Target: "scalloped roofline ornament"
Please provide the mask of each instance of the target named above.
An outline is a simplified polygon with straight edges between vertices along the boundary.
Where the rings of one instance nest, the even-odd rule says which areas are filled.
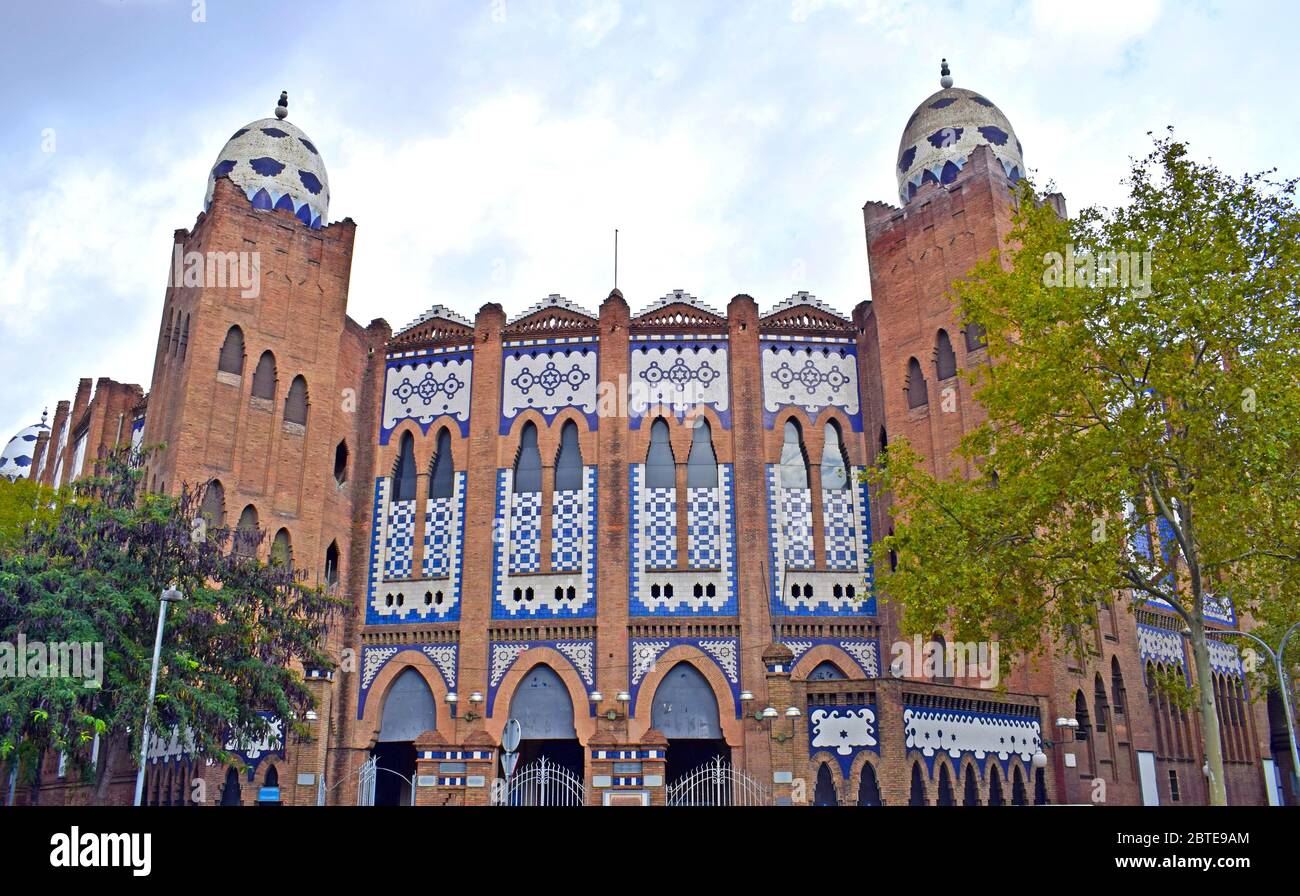
[[[430,320],[439,319],[473,329],[473,323],[468,319],[442,304],[435,304],[426,311],[399,331],[399,335],[408,331]]]
[[[852,319],[833,309],[810,293],[806,291],[799,291],[777,304],[761,317],[760,321],[765,321],[781,312],[805,305],[832,316],[851,325]]]
[[[586,317],[594,321],[598,320],[597,315],[558,294],[550,294],[546,298],[514,316],[507,321],[507,326],[511,326],[541,311],[553,309],[563,309]]]
[[[634,320],[643,318],[672,304],[686,304],[700,311],[725,320],[726,315],[710,305],[681,289],[674,289],[664,296],[657,300],[634,316]]]

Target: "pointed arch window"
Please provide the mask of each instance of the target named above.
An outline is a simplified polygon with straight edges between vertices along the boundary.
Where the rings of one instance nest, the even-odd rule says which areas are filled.
[[[949,337],[946,330],[940,329],[936,337],[935,362],[936,378],[941,381],[948,379],[956,375],[956,357]]]
[[[416,495],[416,468],[414,454],[414,442],[413,435],[409,432],[405,432],[401,438],[398,457],[393,469],[393,501],[404,501],[413,500]]]
[[[790,419],[785,422],[783,433],[783,442],[780,462],[781,470],[781,485],[785,488],[796,488],[805,489],[809,487],[809,471],[807,454],[803,441],[801,428],[795,420]]]
[[[809,680],[845,680],[846,676],[840,668],[830,661],[828,660],[822,662],[812,670],[808,677]]]
[[[965,770],[962,806],[977,806],[980,804],[977,779],[976,778],[974,768],[968,764]]]
[[[240,516],[236,533],[235,550],[238,556],[249,558],[255,556],[258,543],[260,539],[259,527],[260,527],[258,512],[254,506],[250,504],[245,507]]]
[[[718,466],[711,435],[711,427],[706,419],[698,417],[692,431],[692,439],[687,464],[687,488],[716,488],[718,484]]]
[[[436,452],[432,461],[428,491],[428,498],[449,498],[453,496],[454,488],[454,464],[450,432],[445,426],[438,434],[436,445]]]
[[[349,455],[349,451],[347,445],[346,440],[341,440],[336,447],[334,465],[334,478],[337,484],[342,485],[347,481],[347,474]]]
[[[1095,710],[1095,721],[1096,731],[1101,733],[1106,731],[1109,720],[1109,703],[1102,675],[1098,671],[1095,676],[1095,696],[1094,700]]]
[[[908,362],[907,385],[907,397],[909,409],[916,409],[928,405],[927,385],[920,364],[916,357],[911,357]]]
[[[858,790],[858,806],[878,806],[882,805],[880,790],[874,767],[868,762],[863,765]]]
[[[676,470],[675,459],[670,441],[668,423],[662,418],[656,418],[651,427],[651,438],[646,460],[646,480],[645,484],[647,488],[676,488]]]
[[[972,321],[965,326],[964,333],[966,348],[969,353],[987,347],[987,338],[985,328],[979,324]]]
[[[336,541],[332,541],[327,549],[325,556],[324,578],[327,585],[333,586],[338,584],[339,580],[339,568],[340,552]]]
[[[923,775],[922,775],[920,763],[914,762],[912,766],[909,802],[910,806],[923,806],[927,805]]]
[[[225,518],[224,489],[220,480],[213,479],[207,484],[200,508],[200,514],[209,528],[217,528],[223,526]]]
[[[270,555],[270,561],[272,565],[291,568],[293,563],[291,538],[286,528],[281,528],[276,534],[272,543]]]
[[[583,464],[577,426],[573,421],[568,421],[562,426],[560,444],[556,457],[555,476],[555,491],[580,491],[583,483]]]
[[[237,375],[242,375],[244,364],[244,342],[241,328],[237,326],[232,326],[227,333],[220,352],[218,364],[218,371]]]
[[[942,806],[952,806],[956,804],[951,778],[947,764],[940,762],[937,795],[937,805]]]
[[[826,425],[824,432],[824,444],[821,465],[821,485],[823,490],[840,490],[848,488],[849,481],[847,455],[838,423],[832,419]]]
[[[1026,786],[1021,768],[1017,765],[1014,769],[1012,783],[1012,804],[1015,806],[1024,806],[1028,805]]]
[[[1005,801],[1000,775],[996,764],[991,764],[989,775],[989,788],[988,805],[993,806],[1000,806],[1004,805]]]
[[[1126,690],[1121,669],[1117,657],[1113,656],[1111,662],[1111,704],[1115,715],[1124,715],[1126,700]]]
[[[284,418],[286,422],[302,425],[307,423],[308,403],[308,393],[306,380],[301,374],[293,379],[285,401]]]
[[[254,373],[252,387],[252,396],[260,399],[273,400],[275,396],[277,373],[274,355],[268,350],[262,354]]]
[[[538,446],[538,436],[536,427],[532,422],[528,422],[523,427],[514,469],[514,480],[513,489],[515,493],[533,493],[540,492],[542,487],[541,476],[542,471],[540,454]]]

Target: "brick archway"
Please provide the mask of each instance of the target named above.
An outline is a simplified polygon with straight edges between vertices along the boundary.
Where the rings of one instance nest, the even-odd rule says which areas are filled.
[[[716,661],[697,648],[686,644],[678,644],[660,654],[639,685],[633,718],[629,719],[629,734],[634,741],[643,737],[651,725],[654,695],[670,670],[680,662],[684,661],[692,665],[706,680],[714,693],[719,709],[719,721],[725,743],[733,749],[743,749],[742,719],[735,718],[735,699],[728,681]],[[732,712],[725,711],[724,707],[732,707]]]

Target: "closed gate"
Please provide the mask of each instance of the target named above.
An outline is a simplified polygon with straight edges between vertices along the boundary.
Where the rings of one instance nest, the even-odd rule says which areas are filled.
[[[519,806],[581,806],[585,804],[586,788],[582,779],[568,768],[548,760],[544,755],[534,762],[517,770],[495,795],[494,805]]]
[[[667,805],[672,806],[763,806],[770,805],[770,798],[765,788],[755,780],[743,772],[733,768],[727,760],[720,756],[697,767],[667,787]]]
[[[358,775],[357,806],[373,806],[375,799],[375,784],[377,775],[378,757],[372,757],[363,764]]]

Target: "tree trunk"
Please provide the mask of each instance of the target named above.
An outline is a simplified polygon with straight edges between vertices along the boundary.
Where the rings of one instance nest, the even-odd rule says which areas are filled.
[[[1203,616],[1197,611],[1190,622],[1192,648],[1197,687],[1199,712],[1203,745],[1205,750],[1206,763],[1209,769],[1208,788],[1210,806],[1227,806],[1222,747],[1218,714],[1214,696],[1213,681]]]
[[[114,763],[119,753],[118,742],[116,738],[106,737],[102,739],[96,778],[91,799],[91,805],[103,806],[109,804],[109,793]]]

